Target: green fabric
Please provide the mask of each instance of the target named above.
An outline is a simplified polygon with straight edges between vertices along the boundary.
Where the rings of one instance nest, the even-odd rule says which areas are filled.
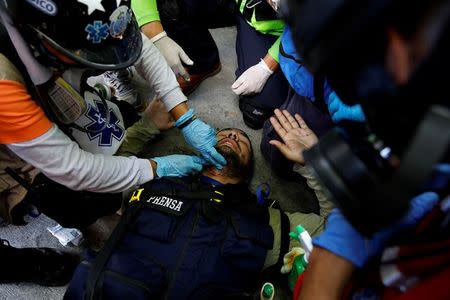
[[[281,35],[271,47],[268,51],[269,55],[276,61],[279,63],[279,49],[281,41]]]
[[[279,19],[267,20],[257,20],[257,13],[258,7],[263,4],[256,5],[250,13],[246,7],[247,0],[235,0],[239,6],[239,10],[250,26],[260,33],[273,35],[279,37],[276,41],[271,47],[268,51],[268,53],[275,61],[279,62],[279,47],[281,40],[281,36],[284,30],[285,25],[283,21]],[[249,17],[251,13],[251,19]]]
[[[134,13],[136,17],[139,27],[141,27],[146,24],[155,21],[160,21],[160,19],[156,0],[135,0],[131,1],[131,6]]]
[[[125,139],[119,148],[115,155],[120,156],[138,156],[145,148],[148,143],[154,140],[160,133],[155,124],[151,120],[146,117],[142,117],[142,118],[126,130],[126,135]]]
[[[247,21],[254,29],[263,34],[269,34],[277,36],[281,36],[284,30],[284,23],[283,21],[279,19],[269,20],[257,20],[256,17],[256,12],[257,6],[253,9],[253,13],[250,22],[247,19]]]

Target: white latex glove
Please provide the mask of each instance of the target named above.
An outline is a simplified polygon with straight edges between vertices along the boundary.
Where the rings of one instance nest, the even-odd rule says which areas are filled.
[[[259,63],[249,68],[235,81],[231,87],[234,93],[238,95],[242,95],[257,94],[262,90],[268,79],[273,72],[266,64],[262,58]]]
[[[194,63],[179,45],[169,37],[167,35],[165,31],[163,31],[152,38],[151,40],[163,55],[176,76],[180,75],[187,81],[189,81],[189,75],[182,64],[193,65]]]

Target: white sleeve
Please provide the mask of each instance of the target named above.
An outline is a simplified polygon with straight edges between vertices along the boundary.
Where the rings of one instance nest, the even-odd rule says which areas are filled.
[[[120,192],[129,189],[135,185],[142,184],[153,179],[153,171],[149,160],[132,157],[107,156],[100,154],[93,154],[85,151],[79,148],[78,144],[71,140],[55,125],[51,129],[42,135],[32,140],[24,142],[11,144],[6,146],[24,160],[38,169],[51,179],[74,190],[83,190],[97,192]]]
[[[179,104],[188,100],[183,93],[176,79],[175,75],[158,49],[145,35],[141,33],[143,44],[141,54],[140,56],[134,65],[137,71],[148,83],[156,92],[158,96],[162,100],[165,105],[167,110],[169,111]]]
[[[320,216],[326,218],[331,212],[334,207],[334,205],[330,200],[326,192],[323,187],[314,175],[312,169],[307,165],[303,166],[299,163],[295,163],[293,169],[294,172],[296,172],[305,178],[309,187],[313,190],[317,198],[320,209]]]

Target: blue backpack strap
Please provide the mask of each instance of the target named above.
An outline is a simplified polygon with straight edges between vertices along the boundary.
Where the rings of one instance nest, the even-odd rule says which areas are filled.
[[[107,241],[103,248],[97,256],[93,262],[87,279],[85,295],[84,299],[91,300],[100,299],[101,297],[103,271],[111,255],[117,244],[126,232],[128,228],[128,226],[138,213],[143,205],[144,201],[138,201],[137,204],[130,205],[127,209],[125,213]]]

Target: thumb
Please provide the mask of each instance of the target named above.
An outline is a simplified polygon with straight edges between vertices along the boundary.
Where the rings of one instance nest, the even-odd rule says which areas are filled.
[[[269,143],[270,144],[274,146],[287,158],[291,157],[290,156],[290,151],[288,147],[284,144],[277,140],[270,140]]]
[[[202,157],[197,156],[193,156],[192,159],[194,163],[202,166],[207,164],[207,161]]]
[[[243,84],[245,80],[243,79],[245,79],[243,75],[242,75],[238,77],[236,81],[235,81],[231,87],[232,89],[236,89]]]
[[[184,50],[181,49],[180,54],[179,52],[179,56],[182,62],[186,64],[191,66],[191,65],[195,64],[194,63],[184,51]]]
[[[331,114],[335,113],[338,109],[339,104],[338,101],[335,100],[337,99],[333,99],[329,102],[328,109],[330,113]]]
[[[183,77],[184,80],[189,82],[190,81],[190,77],[189,74],[184,67],[180,64],[178,68],[178,74]]]
[[[414,225],[420,221],[436,204],[438,202],[439,198],[438,194],[433,192],[426,192],[419,195],[412,199],[410,203],[410,207],[402,222],[405,225]]]
[[[216,167],[216,168],[221,169],[227,164],[227,161],[225,159],[215,148],[211,147],[207,152],[211,161]]]

